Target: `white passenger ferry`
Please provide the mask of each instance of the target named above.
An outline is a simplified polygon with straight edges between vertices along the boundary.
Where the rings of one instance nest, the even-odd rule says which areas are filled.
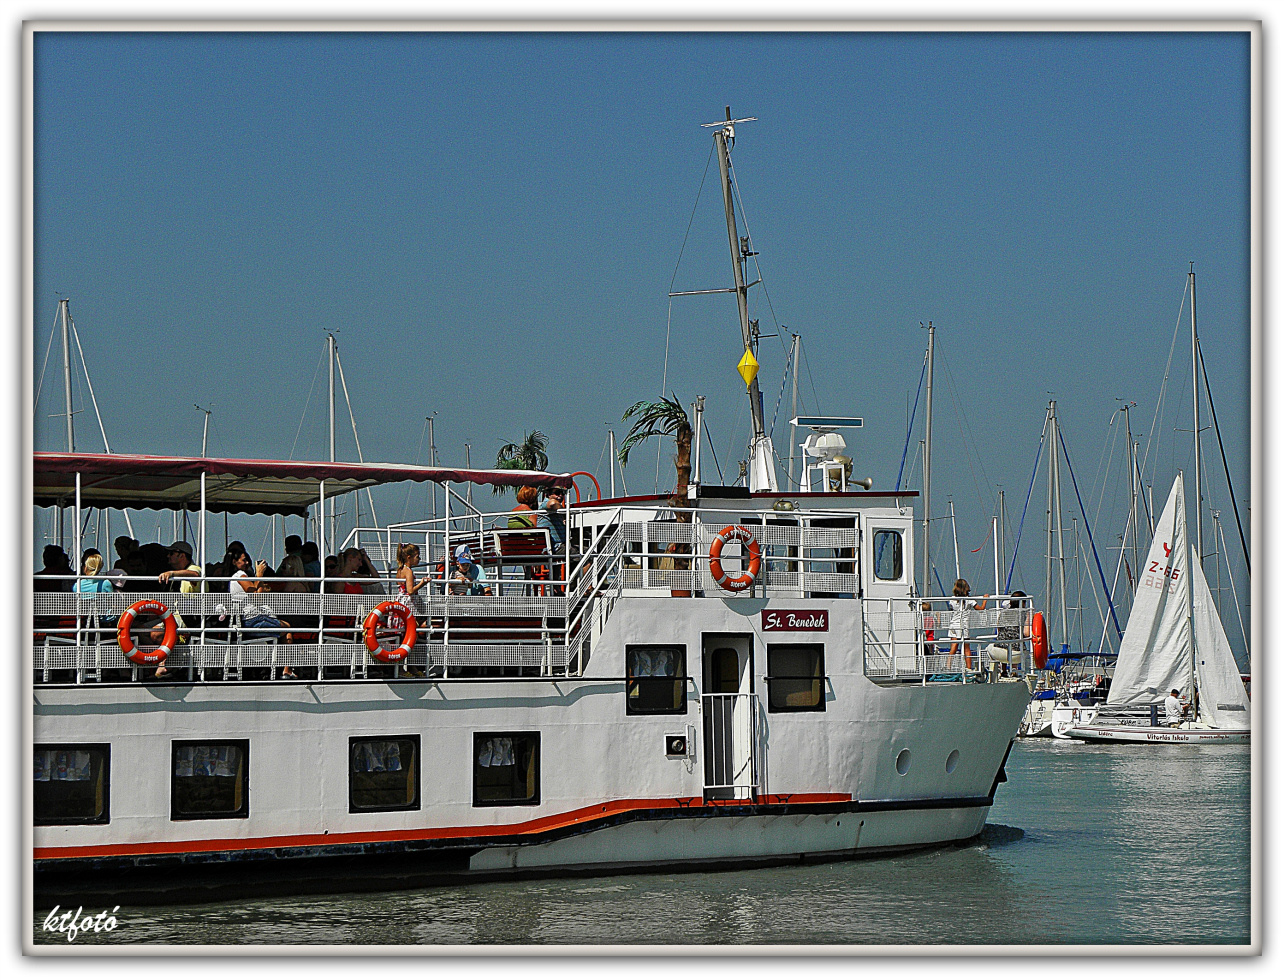
[[[1029,695],[1024,683],[992,682],[974,651],[970,666],[924,645],[917,600],[911,599],[912,493],[842,492],[784,493],[698,486],[687,510],[652,496],[570,504],[562,553],[550,550],[547,530],[509,530],[506,513],[481,514],[452,492],[461,514],[353,533],[377,563],[410,540],[420,545],[432,583],[409,601],[415,639],[401,659],[402,630],[368,649],[362,626],[387,595],[305,592],[246,597],[292,626],[250,630],[245,612],[223,591],[34,593],[34,853],[37,893],[54,901],[101,891],[200,897],[223,887],[298,890],[421,883],[449,876],[748,864],[848,857],[973,838],[982,828]],[[333,494],[393,481],[568,486],[570,476],[368,465],[37,453],[34,502],[83,507],[194,506],[203,542],[212,512],[303,514]],[[117,624],[128,610],[153,601],[184,618],[184,638],[166,655],[167,678],[123,655]],[[444,558],[467,543],[488,572],[490,595],[452,595]],[[728,526],[748,532],[720,555],[727,584],[753,577],[748,587],[732,592],[716,583],[709,554]],[[690,546],[690,569],[672,565],[672,543]],[[974,643],[995,630],[986,613],[975,613]],[[133,656],[156,657],[144,631]],[[737,546],[758,554],[757,560],[730,557]],[[552,569],[547,577],[526,577],[531,566]],[[287,664],[299,680],[279,679]]]
[[[749,384],[754,426],[747,488],[701,485],[698,471],[684,494],[572,501],[565,511],[565,533],[509,526],[509,513],[485,513],[470,504],[469,484],[573,489],[573,475],[408,466],[36,452],[33,504],[70,509],[77,556],[85,508],[170,508],[195,521],[193,591],[163,591],[155,577],[118,579],[121,590],[32,593],[34,881],[38,903],[133,897],[192,901],[215,895],[389,888],[462,878],[666,868],[682,870],[847,858],[967,840],[981,832],[1030,693],[983,658],[979,649],[997,636],[997,604],[969,614],[970,653],[951,656],[934,641],[915,583],[914,491],[852,490],[843,461],[818,450],[797,490],[779,490],[755,382]],[[444,485],[450,514],[354,531],[338,545],[364,547],[383,577],[359,587],[326,576],[293,590],[233,598],[210,564],[218,555],[210,515],[226,512],[310,516],[322,556],[338,550],[321,515],[333,496],[406,480]],[[733,120],[716,131],[745,348],[753,350],[727,171]],[[394,597],[394,554],[414,542],[430,584],[410,599]],[[485,589],[455,583],[453,556],[465,545],[486,575]]]

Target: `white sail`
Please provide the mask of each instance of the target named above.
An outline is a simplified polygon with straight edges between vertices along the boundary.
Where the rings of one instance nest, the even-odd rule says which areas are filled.
[[[1197,683],[1199,695],[1199,720],[1215,728],[1246,729],[1251,728],[1248,697],[1206,579],[1197,564],[1192,564],[1193,594],[1193,618]]]
[[[1107,703],[1111,705],[1140,703],[1145,704],[1161,700],[1173,689],[1178,689],[1183,697],[1192,697],[1192,648],[1190,560],[1187,538],[1183,478],[1179,472],[1159,521],[1145,565],[1140,571],[1138,585],[1127,627],[1123,636]]]

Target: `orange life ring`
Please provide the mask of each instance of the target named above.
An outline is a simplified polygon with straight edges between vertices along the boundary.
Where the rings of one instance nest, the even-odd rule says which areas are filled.
[[[377,660],[384,663],[399,663],[408,657],[417,639],[417,626],[415,618],[408,606],[398,600],[388,600],[377,605],[366,618],[364,624],[364,642],[371,655]],[[392,650],[382,649],[375,632],[389,618],[391,613],[402,620],[405,625],[401,644]]]
[[[1046,668],[1048,659],[1048,642],[1046,628],[1043,614],[1036,611],[1032,617],[1031,628],[1033,661],[1036,668],[1041,670]]]
[[[119,617],[117,629],[117,640],[122,653],[126,658],[137,665],[150,666],[162,664],[177,643],[177,622],[171,610],[162,602],[156,599],[145,599],[134,603]],[[154,651],[142,651],[137,648],[131,636],[131,631],[134,620],[139,614],[156,615],[160,616],[165,624],[165,629],[161,645]]]
[[[738,592],[750,587],[758,576],[761,566],[761,550],[759,544],[748,529],[740,525],[732,525],[723,528],[714,539],[709,550],[710,573],[716,583],[725,590],[732,592]],[[731,540],[740,540],[748,550],[749,561],[747,570],[739,576],[731,577],[726,574],[722,567],[720,559],[723,547]]]

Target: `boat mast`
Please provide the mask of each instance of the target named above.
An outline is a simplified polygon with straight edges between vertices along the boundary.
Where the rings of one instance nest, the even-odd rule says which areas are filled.
[[[327,348],[329,363],[328,386],[328,429],[329,459],[332,463],[336,461],[335,448],[335,365],[336,339],[333,333],[327,332]],[[338,545],[337,532],[337,518],[335,510],[335,498],[338,494],[333,494],[329,500],[330,509],[329,522],[331,547],[337,549]]]
[[[1047,515],[1048,541],[1045,565],[1045,593],[1051,603],[1052,577],[1052,551],[1055,537],[1058,571],[1060,621],[1062,647],[1066,647],[1068,635],[1065,580],[1063,531],[1061,517],[1061,502],[1059,478],[1059,428],[1055,400],[1050,400],[1048,414],[1050,441]]]
[[[999,500],[996,533],[997,552],[999,564],[995,590],[996,594],[1002,594],[1006,592],[1003,572],[1006,567],[1006,541],[1005,530],[1006,518],[1005,493],[1001,488],[998,492]]]
[[[1199,377],[1199,353],[1196,320],[1196,284],[1192,261],[1189,275],[1191,299],[1192,373],[1194,459],[1196,512],[1196,555],[1202,571],[1203,565],[1203,528],[1201,459],[1200,454]]]
[[[751,254],[748,237],[739,238],[734,213],[734,196],[731,181],[729,153],[735,138],[734,128],[737,123],[754,121],[755,117],[733,119],[728,105],[724,122],[706,125],[714,128],[714,140],[719,163],[727,229],[744,350],[757,354],[756,322],[749,321],[747,305],[747,288],[744,272],[745,261]],[[747,385],[753,430],[750,447],[749,478],[751,490],[778,490],[770,437],[766,434],[761,392],[756,373]]]
[[[926,389],[923,492],[923,508],[922,591],[923,596],[931,595],[930,574],[930,514],[931,492],[931,458],[933,403],[934,341],[934,327],[930,319],[927,325],[928,335]]]
[[[1138,554],[1137,495],[1138,491],[1135,462],[1135,449],[1130,424],[1130,409],[1136,403],[1126,402],[1122,408],[1125,415],[1125,423],[1128,446],[1127,455],[1129,470],[1130,506],[1129,515],[1129,522],[1132,529],[1132,545],[1133,569],[1137,570]]]
[[[792,492],[797,486],[795,479],[795,462],[797,447],[796,437],[797,433],[796,420],[798,416],[798,361],[800,350],[800,335],[795,333],[791,336],[793,340],[791,357],[792,373],[792,389],[790,435],[790,450],[788,474],[788,489]]]
[[[64,298],[59,301],[61,325],[61,335],[63,354],[64,395],[66,418],[66,441],[68,454],[75,452],[74,440],[71,384],[70,354],[69,343],[69,299]]]

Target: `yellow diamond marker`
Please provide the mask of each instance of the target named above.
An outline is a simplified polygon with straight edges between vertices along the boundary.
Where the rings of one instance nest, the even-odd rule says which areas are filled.
[[[737,366],[737,370],[744,380],[747,388],[751,385],[759,370],[759,364],[753,355],[750,349],[746,348],[744,355],[739,362]]]

